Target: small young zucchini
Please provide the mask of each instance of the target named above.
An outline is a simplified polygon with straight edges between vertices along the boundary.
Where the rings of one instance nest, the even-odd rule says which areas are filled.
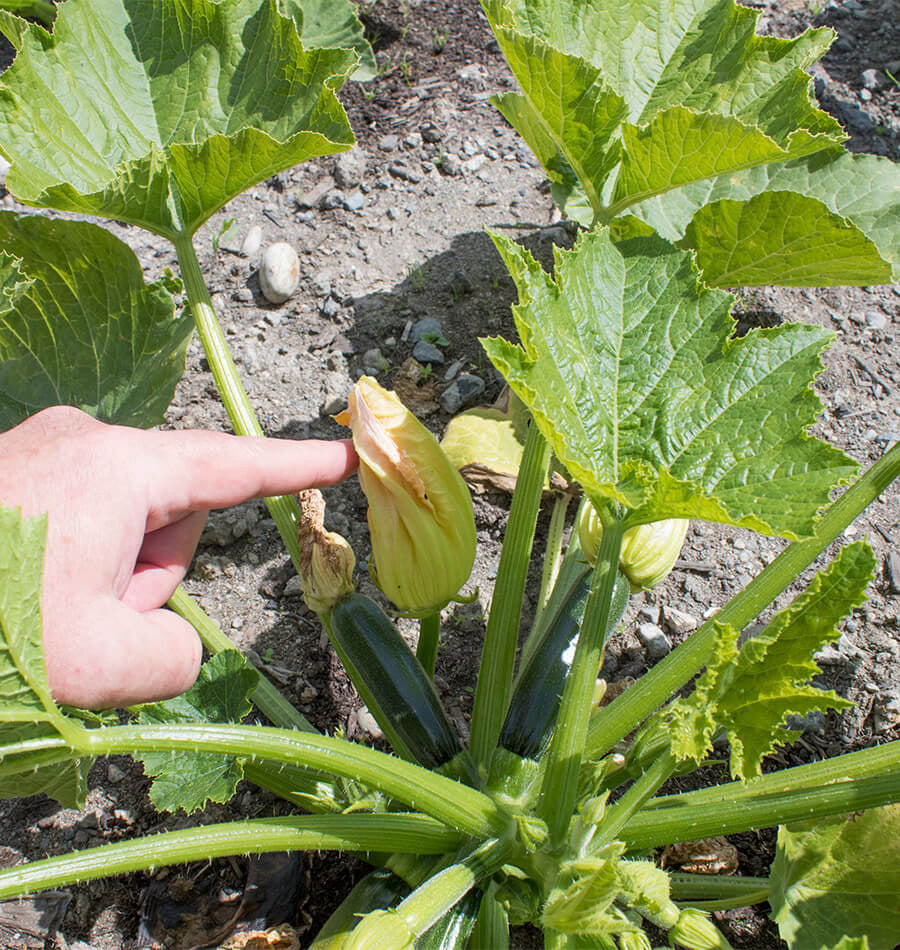
[[[333,644],[359,693],[397,753],[432,770],[448,763],[463,751],[458,735],[450,723],[431,680],[411,649],[382,609],[371,598],[353,592],[336,603],[330,614],[329,631]]]
[[[591,571],[586,569],[573,578],[568,593],[557,601],[554,614],[548,619],[542,638],[530,653],[523,668],[519,670],[512,698],[499,740],[499,746],[524,758],[535,759],[541,754],[552,732],[564,686],[572,660],[589,593]],[[630,587],[628,580],[621,572],[617,572],[605,640],[620,621],[628,602]],[[550,608],[555,608],[551,597]]]

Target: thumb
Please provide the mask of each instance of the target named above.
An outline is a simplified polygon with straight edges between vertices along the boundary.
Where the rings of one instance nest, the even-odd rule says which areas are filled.
[[[138,613],[111,596],[95,597],[83,605],[72,605],[65,627],[52,627],[44,632],[45,659],[51,691],[56,702],[92,709],[114,708],[169,698],[186,691],[196,680],[202,657],[202,645],[193,627],[173,612],[161,608]]]

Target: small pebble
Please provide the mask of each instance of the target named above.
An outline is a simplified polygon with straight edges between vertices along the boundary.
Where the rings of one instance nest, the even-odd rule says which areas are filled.
[[[361,730],[373,739],[380,740],[384,739],[384,734],[374,717],[365,705],[357,709],[357,722]]]
[[[677,636],[683,636],[700,626],[700,622],[698,618],[690,614],[672,607],[666,607],[664,611],[665,621],[666,625],[671,632]]]
[[[277,242],[266,249],[261,259],[259,273],[260,287],[264,297],[270,302],[276,304],[284,303],[295,291],[299,282],[299,259],[293,247],[285,242]]]
[[[259,253],[262,245],[262,229],[260,225],[256,224],[250,226],[242,242],[240,250],[242,255],[249,258],[254,257]]]
[[[382,151],[389,152],[393,151],[397,148],[399,141],[398,135],[386,135],[380,138],[378,142],[378,149]]]
[[[862,71],[861,79],[866,90],[876,90],[880,88],[882,84],[882,77],[878,70],[871,68]]]
[[[445,382],[451,382],[458,375],[464,364],[465,360],[455,360],[448,368],[444,374],[443,378]]]
[[[377,375],[390,369],[390,363],[379,348],[373,348],[366,351],[363,356],[363,368],[367,375]]]
[[[443,410],[452,415],[471,402],[485,390],[485,383],[481,378],[472,374],[461,374],[442,393],[439,400]]]
[[[419,363],[439,364],[443,364],[445,360],[444,355],[440,348],[433,344],[420,340],[414,347],[412,355]]]
[[[416,343],[424,338],[426,342],[433,342],[443,336],[442,326],[439,320],[429,317],[420,320],[411,326],[410,332],[407,337],[411,342]]]
[[[323,302],[320,308],[320,312],[325,316],[330,318],[335,316],[340,311],[340,304],[332,296],[328,296]]]
[[[879,330],[884,329],[886,326],[888,321],[886,315],[878,311],[869,310],[865,312],[865,323],[870,329]]]
[[[344,199],[343,206],[347,211],[358,211],[362,209],[365,203],[365,197],[359,189],[357,189],[352,192]]]
[[[660,659],[671,652],[671,643],[658,625],[651,623],[638,624],[637,635],[649,659]]]
[[[342,189],[351,189],[357,187],[364,177],[367,155],[362,149],[353,148],[340,154],[335,161],[332,172],[335,183]]]

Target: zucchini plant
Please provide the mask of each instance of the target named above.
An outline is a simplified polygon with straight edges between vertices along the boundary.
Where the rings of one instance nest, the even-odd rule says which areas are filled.
[[[755,15],[724,0],[629,0],[615,8],[566,0],[485,0],[485,10],[523,90],[497,103],[539,154],[567,211],[586,226],[572,249],[558,252],[550,275],[516,242],[493,237],[519,292],[514,314],[520,341],[482,341],[530,417],[485,632],[468,749],[443,710],[430,676],[440,644],[440,611],[466,581],[475,547],[471,503],[434,440],[390,394],[361,379],[346,417],[364,461],[378,583],[422,628],[415,656],[379,605],[355,592],[353,552],[314,517],[301,519],[296,498],[268,502],[315,612],[397,754],[317,733],[240,655],[184,590],[170,604],[196,626],[212,656],[187,695],[136,709],[132,721],[57,707],[50,695],[41,653],[40,596],[46,519],[0,509],[0,794],[48,793],[69,805],[82,801],[86,769],[97,756],[126,753],[142,760],[157,808],[194,810],[229,797],[242,777],[298,806],[293,815],[208,825],[93,848],[0,871],[0,897],[194,859],[283,849],[352,850],[375,865],[317,936],[315,948],[507,946],[511,924],[541,926],[547,948],[649,948],[648,923],[687,949],[728,946],[709,914],[765,900],[792,950],[890,950],[900,929],[895,845],[900,831],[900,743],[764,774],[764,756],[792,737],[785,715],[845,706],[840,696],[811,687],[815,651],[838,637],[841,620],[863,601],[875,562],[866,543],[832,545],[900,473],[900,445],[860,476],[853,461],[807,431],[821,408],[812,388],[829,335],[815,326],[787,325],[736,336],[726,285],[889,280],[897,260],[895,166],[842,153],[839,127],[811,105],[802,69],[826,48],[822,30],[788,42],[754,37]],[[272,0],[66,0],[51,32],[0,11],[0,26],[19,52],[0,84],[0,152],[12,163],[6,184],[18,199],[33,206],[117,218],[169,238],[176,249],[188,306],[175,316],[172,276],[147,285],[132,251],[96,224],[0,213],[0,426],[6,429],[47,404],[71,402],[110,422],[159,423],[196,327],[236,433],[263,435],[239,381],[191,244],[196,228],[235,194],[281,169],[353,144],[335,91],[358,65],[348,49],[305,49],[304,5]],[[649,583],[671,566],[671,550],[631,564],[633,531],[670,519],[705,519],[789,539],[783,552],[682,645],[604,708],[593,702],[605,642],[622,617],[631,579]],[[659,845],[780,825],[778,853],[768,878],[715,878],[669,873],[653,860]],[[600,523],[591,544],[535,550],[535,525],[551,458],[582,488],[586,516]],[[732,783],[682,794],[665,790],[668,778],[703,766],[719,738],[727,740]],[[540,557],[553,567],[531,631],[519,630],[528,565]],[[750,640],[738,636],[827,549],[833,558]],[[116,98],[87,64],[107,63],[126,93]],[[274,725],[242,724],[254,702]],[[172,88],[191,108],[173,109]]]

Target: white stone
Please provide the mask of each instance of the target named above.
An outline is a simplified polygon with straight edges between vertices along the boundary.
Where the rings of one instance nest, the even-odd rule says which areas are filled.
[[[260,287],[263,294],[268,301],[275,304],[285,303],[295,291],[299,282],[299,258],[292,246],[285,242],[278,242],[269,246],[263,254],[260,265],[259,274]]]
[[[357,712],[357,722],[360,729],[370,737],[377,740],[384,739],[384,735],[374,716],[371,713],[366,706],[361,706]]]
[[[255,224],[250,226],[241,244],[241,253],[246,257],[255,257],[260,251],[262,244],[262,229],[260,225]]]

